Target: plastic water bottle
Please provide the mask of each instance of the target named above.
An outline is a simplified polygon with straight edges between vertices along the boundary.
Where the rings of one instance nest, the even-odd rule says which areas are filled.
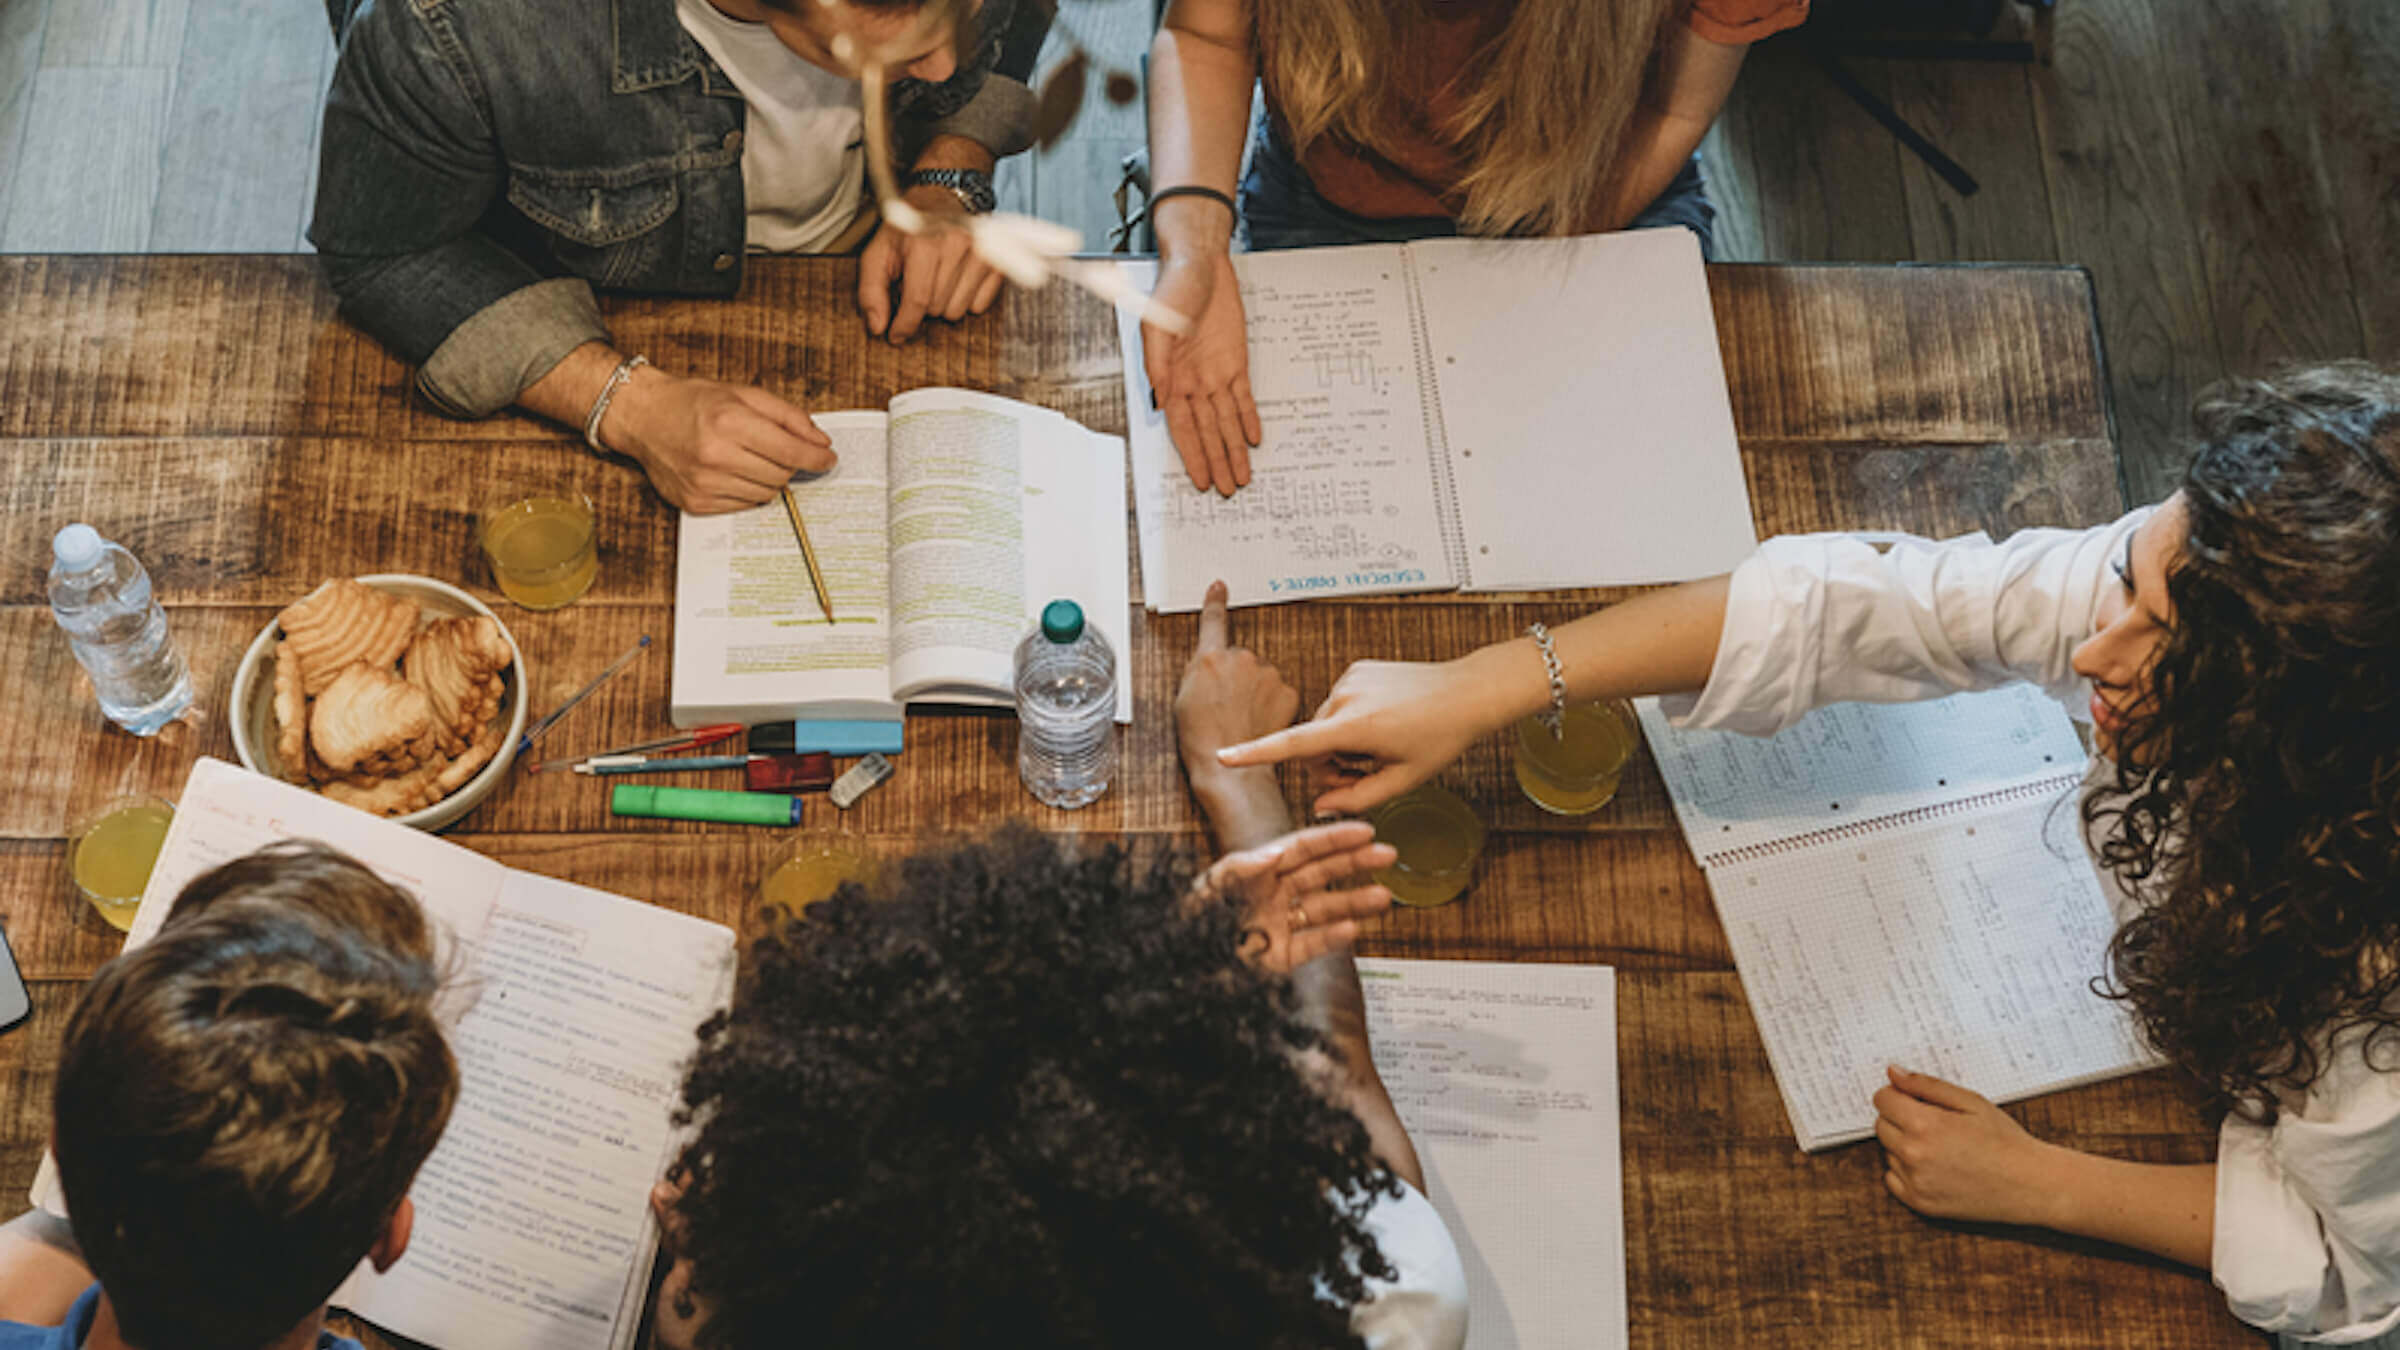
[[[125,549],[102,538],[90,525],[75,523],[62,528],[54,538],[54,562],[48,574],[48,597],[55,619],[66,632],[75,655],[90,677],[105,715],[132,733],[149,737],[183,714],[193,700],[193,687],[185,660],[172,641],[163,611],[154,599],[150,578],[142,564]]]
[[[1034,797],[1055,808],[1074,809],[1087,805],[1105,793],[1114,767],[1115,658],[1102,634],[1087,625],[1079,605],[1064,599],[1047,604],[1038,627],[1020,642],[1015,657],[1015,689],[1020,728],[1018,764],[1021,778]]]

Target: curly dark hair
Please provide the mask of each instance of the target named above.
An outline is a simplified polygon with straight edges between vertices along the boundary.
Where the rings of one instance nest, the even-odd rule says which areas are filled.
[[[833,1345],[1267,1347],[1355,1346],[1347,1309],[1364,1296],[1363,1275],[1393,1276],[1361,1222],[1375,1195],[1398,1192],[1357,1117],[1330,1099],[1296,1057],[1331,1049],[1300,1017],[1289,981],[1256,972],[1240,957],[1240,920],[1227,905],[1192,902],[1188,866],[1167,855],[1142,865],[1119,846],[1076,852],[1016,825],[977,842],[910,858],[866,889],[851,883],[800,918],[772,911],[732,1010],[705,1024],[680,1116],[700,1129],[684,1158],[692,1289],[710,1309],[700,1342],[720,1347],[780,1344],[799,1330]]]
[[[2400,1024],[2400,954],[2400,378],[2362,363],[2340,363],[2223,384],[2202,395],[2193,414],[2201,445],[2181,482],[2190,531],[2166,581],[2174,621],[2148,672],[2149,696],[2128,714],[2119,741],[2115,789],[2086,799],[2086,820],[2107,822],[2099,855],[2146,903],[2111,944],[2112,993],[2129,999],[2152,1043],[2233,1106],[2273,1119],[2277,1089],[2303,1089],[2320,1075],[2333,1037],[2363,1030],[2368,1051]]]

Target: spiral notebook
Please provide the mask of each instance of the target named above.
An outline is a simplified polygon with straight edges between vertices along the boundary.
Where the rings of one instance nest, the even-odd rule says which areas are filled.
[[[1679,581],[1731,569],[1756,543],[1704,266],[1694,235],[1677,228],[1561,239],[1429,241],[1248,253],[1234,259],[1247,323],[1250,380],[1265,436],[1251,455],[1252,481],[1229,498],[1193,489],[1145,377],[1140,326],[1129,307],[1119,310],[1144,593],[1155,611],[1195,611],[1212,580],[1224,579],[1236,606],[1377,591],[1506,590]],[[1155,262],[1122,263],[1136,289],[1150,289]]]
[[[1639,713],[1684,831],[1705,873],[1800,1147],[1811,1151],[1871,1135],[1875,1116],[1870,1099],[1889,1064],[1933,1074],[2005,1102],[2136,1071],[2154,1064],[2124,1007],[2092,992],[2118,917],[2083,844],[2077,798],[2087,760],[2061,708],[2031,685],[1910,704],[1825,706],[1774,738],[1672,728],[1657,699],[1640,701]]]

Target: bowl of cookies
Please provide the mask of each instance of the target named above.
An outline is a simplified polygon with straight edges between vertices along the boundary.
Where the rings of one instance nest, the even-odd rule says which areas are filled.
[[[403,573],[330,580],[280,612],[249,646],[234,677],[230,718],[236,753],[245,768],[311,788],[336,801],[428,831],[449,825],[488,796],[506,774],[527,721],[524,661],[510,633],[489,608],[461,589],[431,578]]]

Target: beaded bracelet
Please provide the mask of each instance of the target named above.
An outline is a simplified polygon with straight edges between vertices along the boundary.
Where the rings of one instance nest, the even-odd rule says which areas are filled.
[[[599,439],[599,427],[616,393],[630,378],[636,368],[650,364],[644,356],[637,354],[626,358],[617,365],[589,410],[584,428],[584,434],[587,444],[594,453],[604,455],[612,452]]]
[[[1562,666],[1556,654],[1552,637],[1545,625],[1537,621],[1528,625],[1527,632],[1536,643],[1544,664],[1551,695],[1551,708],[1540,715],[1554,737],[1563,737],[1563,720],[1567,699],[1567,691]]]

